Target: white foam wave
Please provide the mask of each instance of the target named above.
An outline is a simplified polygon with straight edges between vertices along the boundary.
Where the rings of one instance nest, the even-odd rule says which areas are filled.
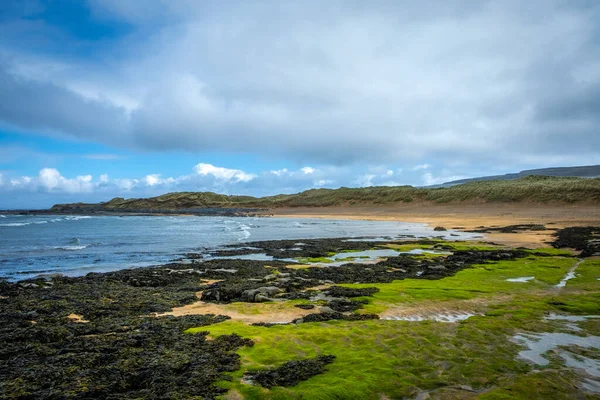
[[[241,224],[237,229],[241,237],[237,239],[239,240],[243,240],[248,238],[251,236],[250,227],[244,224]]]
[[[68,245],[66,246],[58,246],[52,247],[57,250],[71,251],[82,250],[90,246],[91,245]]]
[[[0,224],[0,226],[9,227],[26,226],[32,224],[27,222],[28,223],[12,223]]]
[[[6,216],[4,215],[0,215],[0,218],[6,218]]]
[[[66,216],[65,219],[68,220],[74,220],[89,219],[94,218],[91,216]]]

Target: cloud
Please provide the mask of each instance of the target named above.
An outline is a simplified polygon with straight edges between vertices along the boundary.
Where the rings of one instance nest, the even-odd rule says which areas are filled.
[[[389,163],[399,160],[438,165],[466,160],[478,165],[513,165],[526,159],[563,156],[584,163],[596,157],[600,139],[596,131],[600,121],[600,36],[597,22],[600,18],[600,3],[586,1],[532,0],[525,6],[518,0],[473,2],[460,0],[432,6],[426,3],[386,1],[367,6],[359,2],[331,1],[325,8],[319,1],[240,3],[221,5],[192,2],[91,0],[92,16],[99,20],[130,24],[132,33],[109,44],[84,42],[64,32],[33,36],[17,24],[31,24],[23,19],[0,22],[0,34],[11,39],[0,46],[0,93],[11,100],[0,107],[0,125],[22,131],[87,140],[127,149],[244,152],[280,157],[297,162],[345,166],[360,163]],[[83,46],[96,56],[61,57],[55,48]]]
[[[286,169],[261,171],[257,173],[217,166],[206,163],[198,163],[191,169],[190,173],[179,176],[164,176],[159,173],[146,174],[140,177],[110,178],[108,174],[101,174],[95,178],[88,174],[82,174],[71,178],[63,176],[57,168],[42,168],[36,176],[13,176],[4,172],[0,174],[0,200],[0,209],[10,204],[7,199],[13,198],[17,194],[29,193],[32,203],[36,204],[34,199],[42,199],[46,207],[52,205],[58,197],[69,202],[88,201],[105,201],[113,197],[140,197],[153,196],[176,191],[210,191],[227,194],[245,194],[258,196],[271,195],[282,193],[294,193],[317,187],[335,188],[345,186],[397,185],[397,172],[384,167],[371,167],[367,172],[345,167],[326,166],[318,168],[310,167],[309,174],[306,167],[295,170]]]
[[[429,164],[420,164],[422,165],[417,165],[412,168],[413,171],[424,170],[431,168],[431,165]]]
[[[456,175],[434,176],[432,173],[428,172],[422,175],[422,181],[424,186],[428,186],[437,185],[453,181],[458,180],[469,178],[469,176],[461,175]]]
[[[210,175],[219,180],[224,181],[243,182],[247,182],[257,177],[253,174],[250,174],[240,170],[235,169],[231,169],[220,167],[216,167],[210,164],[200,163],[194,167],[195,172],[199,175],[206,176]]]
[[[57,191],[61,192],[74,193],[91,192],[94,187],[91,175],[82,175],[72,179],[68,179],[62,176],[58,170],[53,168],[43,168],[39,173],[37,179],[25,177],[13,181],[13,186],[24,186],[37,185],[39,189],[49,192]]]

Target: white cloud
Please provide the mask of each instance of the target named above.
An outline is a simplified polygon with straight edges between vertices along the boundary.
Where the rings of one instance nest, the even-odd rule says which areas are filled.
[[[220,167],[215,167],[214,165],[202,163],[198,163],[194,168],[194,169],[198,175],[206,176],[210,175],[219,180],[225,181],[242,182],[246,182],[250,181],[257,176],[240,170],[235,169],[231,169]]]
[[[333,182],[332,180],[322,179],[321,180],[315,181],[314,184],[316,187],[320,187],[332,184]]]
[[[356,180],[356,184],[360,187],[364,187],[373,186],[373,179],[377,176],[373,174],[366,174],[361,176]]]
[[[422,175],[422,181],[424,186],[437,185],[456,180],[465,179],[469,176],[460,175],[440,176],[435,176],[431,173],[428,172]]]
[[[43,168],[39,173],[36,179],[28,177],[22,177],[11,180],[12,186],[17,188],[22,187],[27,187],[36,186],[43,190],[50,192],[58,191],[59,192],[76,193],[91,192],[94,188],[92,175],[83,175],[70,179],[63,177],[57,169],[53,168]]]
[[[382,2],[368,7],[359,2],[336,2],[325,8],[318,2],[242,2],[210,6],[198,1],[141,1],[92,0],[93,16],[130,23],[134,31],[149,33],[113,41],[110,45],[86,43],[97,56],[92,60],[54,56],[51,50],[34,53],[27,36],[14,33],[11,41],[6,34],[19,20],[6,22],[0,52],[7,61],[0,66],[0,93],[14,93],[0,111],[0,124],[21,130],[106,143],[115,146],[156,150],[213,151],[238,151],[266,154],[305,163],[352,165],[358,161],[388,163],[401,159],[414,163],[435,159],[435,166],[464,159],[491,165],[499,160],[508,164],[537,155],[543,159],[561,154],[586,160],[596,157],[599,146],[597,102],[600,83],[596,28],[600,6],[594,2],[535,0],[525,10],[518,0],[469,2],[461,0],[433,7],[424,3]],[[67,45],[50,35],[36,47]]]
[[[417,165],[412,168],[413,171],[424,170],[431,168],[431,165],[426,163],[424,164]]]
[[[150,174],[152,175],[147,175],[144,179],[145,183],[149,186],[154,186],[160,182],[161,181],[160,176],[159,174]]]
[[[305,174],[313,174],[315,171],[315,169],[311,167],[307,166],[302,168],[301,167],[301,171]]]
[[[59,185],[61,176],[58,170],[51,168],[43,168],[39,173],[38,178],[40,185],[49,190],[53,189]]]
[[[273,170],[269,171],[270,173],[275,175],[277,176],[281,176],[289,173],[287,168],[282,168],[284,169],[277,170]]]

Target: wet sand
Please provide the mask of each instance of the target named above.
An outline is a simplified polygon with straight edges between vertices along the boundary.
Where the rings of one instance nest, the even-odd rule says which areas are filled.
[[[600,225],[600,206],[596,204],[563,204],[557,205],[526,203],[512,204],[491,204],[487,203],[465,204],[420,204],[375,205],[369,206],[362,205],[351,206],[282,208],[269,210],[269,213],[277,217],[373,220],[424,223],[433,227],[458,228],[466,231],[484,227],[499,227],[518,224],[540,224],[549,229],[575,226]],[[485,240],[511,246],[537,247],[546,246],[554,230],[544,231],[529,231],[514,233],[485,233]]]

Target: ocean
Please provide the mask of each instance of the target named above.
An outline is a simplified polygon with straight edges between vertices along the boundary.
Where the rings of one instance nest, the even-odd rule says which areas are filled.
[[[436,232],[423,224],[381,221],[237,217],[158,216],[94,216],[62,215],[0,215],[0,278],[19,280],[33,277],[40,274],[59,273],[69,276],[78,276],[93,272],[104,272],[121,269],[162,264],[175,260],[190,252],[200,253],[232,244],[241,244],[250,241],[287,239],[386,237],[399,238],[412,236],[419,237],[443,236],[449,239],[471,238],[472,234],[452,231]]]

